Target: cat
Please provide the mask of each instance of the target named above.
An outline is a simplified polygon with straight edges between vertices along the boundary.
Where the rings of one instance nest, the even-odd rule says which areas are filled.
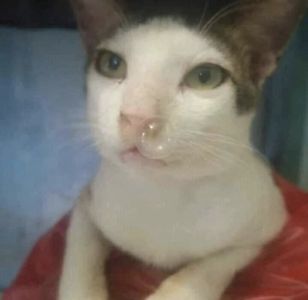
[[[250,128],[265,80],[275,69],[278,61],[305,8],[305,2],[300,0],[260,0],[220,1],[130,0],[117,2],[109,0],[72,0],[88,54],[87,81],[88,118],[98,150],[104,159],[102,166],[94,180],[82,193],[73,211],[68,237],[58,300],[108,300],[108,295],[104,273],[104,264],[113,245],[143,262],[162,269],[178,271],[164,281],[156,292],[146,300],[219,300],[235,274],[253,261],[260,253],[265,245],[277,236],[286,222],[287,214],[281,194],[273,181],[270,168],[250,144]]]

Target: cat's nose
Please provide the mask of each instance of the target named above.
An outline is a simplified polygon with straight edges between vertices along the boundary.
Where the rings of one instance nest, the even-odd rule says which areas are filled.
[[[146,123],[148,118],[140,116],[121,113],[120,116],[120,120],[121,126],[127,127],[131,127],[137,129],[141,129]]]
[[[142,133],[143,130],[146,126],[151,120],[151,119],[146,117],[146,116],[130,114],[121,113],[120,115],[119,122],[120,127],[123,137],[126,138],[130,139],[135,138]]]
[[[165,125],[163,124],[161,119],[157,118],[147,118],[140,115],[132,115],[121,113],[120,116],[120,127],[122,136],[127,142],[134,143],[138,150],[142,154],[146,157],[153,159],[162,159],[169,155],[170,146],[173,142],[172,138],[167,135],[168,131],[164,130]]]

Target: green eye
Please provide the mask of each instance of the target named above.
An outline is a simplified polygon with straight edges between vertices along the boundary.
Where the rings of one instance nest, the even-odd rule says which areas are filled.
[[[221,85],[225,80],[227,76],[227,74],[225,70],[219,66],[218,65],[210,64],[205,64],[196,67],[187,74],[184,79],[184,84],[189,87],[193,89],[204,90],[213,89]]]
[[[96,58],[95,65],[97,72],[101,74],[106,77],[114,79],[123,79],[126,77],[127,69],[126,62],[118,55],[110,51],[106,50],[100,50]]]

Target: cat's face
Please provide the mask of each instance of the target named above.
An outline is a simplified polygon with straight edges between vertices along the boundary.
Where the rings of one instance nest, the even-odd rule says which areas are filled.
[[[224,170],[233,164],[240,163],[243,151],[248,151],[251,113],[240,113],[238,100],[240,84],[236,68],[227,50],[222,48],[210,37],[170,19],[156,19],[141,25],[121,30],[113,37],[101,43],[97,48],[97,53],[89,69],[87,83],[89,110],[89,120],[94,130],[95,139],[103,156],[126,167],[161,172],[178,177],[211,175]],[[151,132],[148,127],[152,125],[160,127]]]
[[[275,68],[277,60],[280,56],[305,7],[305,0],[228,0],[218,1],[197,0],[193,2],[186,0],[90,0],[72,0],[91,59],[87,75],[87,82],[89,121],[93,130],[95,140],[103,156],[129,170],[147,173],[164,174],[177,178],[192,178],[209,175],[214,175],[229,169],[234,165],[244,163],[245,153],[249,152],[249,137],[250,125],[263,82]]]

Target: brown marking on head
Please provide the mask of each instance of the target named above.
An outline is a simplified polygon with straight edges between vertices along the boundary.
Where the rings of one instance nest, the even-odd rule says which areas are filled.
[[[271,75],[276,68],[278,62],[292,34],[296,28],[301,16],[305,11],[305,0],[243,0],[237,2],[224,16],[211,26],[208,32],[229,54],[234,66],[234,75],[237,80],[238,92],[238,99],[237,103],[239,112],[241,113],[249,111],[255,107],[260,97],[260,91],[266,78]]]
[[[234,66],[234,77],[236,82],[238,95],[237,108],[240,113],[249,111],[255,107],[260,95],[261,88],[265,80],[275,69],[278,61],[289,39],[305,10],[307,0],[223,0],[219,1],[197,0],[193,3],[189,0],[71,0],[83,39],[87,48],[90,57],[93,53],[95,48],[100,41],[111,36],[126,18],[133,23],[144,22],[154,17],[168,16],[180,17],[190,26],[196,27],[200,25],[207,30],[204,34],[208,34],[229,54]]]
[[[236,53],[236,57],[240,58],[242,63],[247,64],[251,78],[255,83],[262,83],[266,77],[270,75],[276,67],[278,59],[280,58],[287,43],[300,20],[300,16],[305,13],[306,0],[242,0],[238,5],[238,9],[236,9],[224,18],[217,25],[219,32]]]

